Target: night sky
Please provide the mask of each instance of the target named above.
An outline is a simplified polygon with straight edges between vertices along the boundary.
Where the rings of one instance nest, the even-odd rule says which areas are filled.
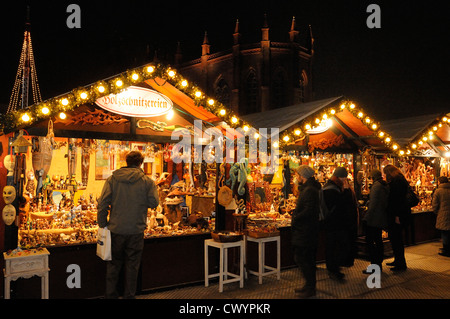
[[[17,70],[22,43],[27,3],[31,3],[31,32],[38,78],[43,100],[47,99],[151,61],[154,52],[157,48],[162,56],[172,57],[179,41],[186,61],[200,57],[204,32],[207,30],[212,53],[231,48],[236,18],[240,21],[241,43],[260,42],[263,17],[267,12],[271,40],[277,42],[287,41],[292,18],[296,16],[297,30],[304,32],[310,23],[315,40],[315,53],[313,68],[313,80],[316,100],[341,95],[354,101],[370,114],[381,120],[438,112],[450,112],[447,96],[450,85],[450,20],[443,1],[302,1],[298,0],[222,1],[98,1],[73,1],[16,1],[2,5],[0,23],[0,103],[2,112],[6,111]],[[77,3],[81,8],[81,29],[69,29],[65,23],[69,15],[65,10],[70,3]],[[377,3],[381,9],[381,29],[371,29],[366,26],[367,5]],[[146,54],[149,47],[150,57]]]

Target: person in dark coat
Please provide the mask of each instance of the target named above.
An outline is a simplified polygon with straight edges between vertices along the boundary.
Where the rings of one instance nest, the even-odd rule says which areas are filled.
[[[390,164],[384,167],[383,171],[386,177],[386,180],[389,186],[389,192],[387,209],[388,221],[388,236],[391,243],[394,256],[394,261],[391,263],[387,263],[388,266],[395,266],[390,270],[395,271],[403,271],[407,269],[407,266],[404,254],[403,229],[410,223],[411,213],[411,209],[408,205],[406,200],[409,184],[405,177],[397,167]]]
[[[347,179],[348,173],[344,167],[337,167],[331,177],[323,187],[323,194],[328,213],[324,223],[324,227],[326,235],[326,265],[330,279],[341,280],[346,276],[341,272],[341,266],[352,266],[356,251],[355,252],[358,214],[356,204],[356,198],[352,189],[351,189]]]
[[[373,181],[373,183],[371,187],[369,196],[368,209],[363,219],[365,223],[366,241],[371,264],[377,264],[382,270],[382,263],[384,255],[384,249],[382,235],[382,230],[387,228],[388,224],[387,213],[387,208],[389,192],[389,188],[387,182],[383,180],[382,173],[377,169],[373,169],[370,174]],[[368,274],[367,270],[363,270],[363,273]]]
[[[306,165],[301,165],[296,172],[299,176],[299,195],[295,210],[293,210],[291,227],[292,231],[291,237],[294,254],[294,259],[305,279],[305,284],[303,288],[295,290],[301,298],[313,297],[316,293],[316,255],[318,243],[319,231],[319,191],[321,187],[320,183],[314,177],[315,173],[314,169]]]
[[[436,229],[441,230],[442,245],[443,243],[442,251],[438,254],[443,256],[450,257],[450,184],[447,177],[441,176],[438,180],[439,184],[438,187],[434,193],[432,202],[433,210],[437,215],[436,220]]]

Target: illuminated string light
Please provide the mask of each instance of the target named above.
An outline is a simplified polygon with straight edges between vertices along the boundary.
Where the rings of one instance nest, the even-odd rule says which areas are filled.
[[[31,118],[30,117],[26,112],[25,114],[23,114],[21,118],[22,120],[22,121],[26,122],[30,121]]]
[[[41,102],[42,100],[38,82],[36,69],[33,50],[32,46],[31,35],[29,31],[24,31],[24,39],[18,67],[14,84],[9,103],[7,113],[13,112],[19,107],[22,109],[28,107],[28,87],[23,85],[27,81],[31,80],[31,85],[33,100],[34,104]],[[26,67],[29,67],[28,79],[24,77],[28,73],[24,72]],[[22,90],[26,87],[26,91]]]
[[[63,106],[67,106],[69,104],[69,100],[67,98],[63,98],[62,100],[61,98],[61,103]]]

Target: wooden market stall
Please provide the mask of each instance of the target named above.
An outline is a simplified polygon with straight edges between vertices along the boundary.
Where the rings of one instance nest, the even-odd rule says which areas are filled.
[[[369,185],[367,179],[368,174],[374,166],[373,159],[370,155],[373,151],[389,151],[396,142],[383,128],[380,123],[352,102],[338,95],[338,97],[309,102],[269,111],[247,115],[243,117],[254,127],[279,128],[279,137],[280,161],[277,172],[270,176],[263,176],[258,173],[258,165],[253,166],[252,175],[253,182],[248,183],[251,195],[253,189],[266,188],[265,194],[272,194],[269,206],[250,200],[261,214],[249,216],[249,223],[252,216],[256,222],[277,216],[282,238],[282,250],[286,255],[291,256],[289,223],[285,221],[289,216],[285,213],[294,210],[297,197],[296,190],[297,186],[290,173],[296,167],[303,164],[312,166],[317,172],[317,178],[323,185],[337,166],[346,167],[358,198],[363,206],[369,190]],[[322,233],[316,260],[321,261],[325,260],[324,241],[324,234]],[[292,257],[289,262],[294,265]]]
[[[412,209],[412,222],[405,243],[414,244],[432,240],[439,238],[439,233],[435,228],[436,216],[432,209],[432,194],[437,185],[438,176],[449,176],[448,163],[450,138],[449,117],[447,113],[440,114],[430,114],[385,121],[383,121],[383,127],[395,137],[399,144],[399,148],[388,156],[384,154],[378,154],[380,168],[389,163],[396,165],[400,168],[420,198],[420,203]]]
[[[145,245],[138,287],[139,291],[203,281],[203,241],[211,237],[210,232],[216,219],[219,230],[225,222],[217,208],[216,179],[217,169],[214,154],[218,150],[209,144],[213,139],[231,131],[233,136],[238,137],[240,133],[234,129],[248,124],[223,105],[208,97],[197,87],[186,80],[172,68],[159,64],[149,64],[96,82],[23,109],[4,114],[1,122],[0,187],[11,186],[16,189],[18,195],[13,204],[17,213],[10,224],[0,223],[0,247],[3,252],[15,254],[22,248],[46,247],[50,253],[49,259],[50,275],[49,285],[50,298],[96,298],[104,295],[105,263],[96,256],[96,202],[105,180],[115,169],[125,166],[125,155],[131,150],[140,150],[145,156],[143,168],[145,173],[156,180],[160,191],[160,207],[149,212],[149,225],[145,234]],[[20,298],[32,298],[39,285],[34,280],[18,280],[13,287],[13,296]],[[71,289],[66,285],[67,267],[72,264],[79,265],[82,272],[80,289]],[[192,157],[199,152],[204,155],[198,162]],[[6,202],[1,198],[0,209],[4,208]]]

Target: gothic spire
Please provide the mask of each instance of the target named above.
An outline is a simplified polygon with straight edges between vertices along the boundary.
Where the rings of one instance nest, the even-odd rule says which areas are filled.
[[[296,25],[295,16],[293,16],[291,24],[291,28],[289,32],[290,41],[292,42],[296,42],[299,33],[300,32],[296,31]]]
[[[240,40],[239,25],[239,21],[238,19],[236,20],[235,29],[233,34],[234,44],[236,44],[234,45],[239,44]]]
[[[261,28],[262,34],[262,41],[269,41],[269,28],[267,20],[267,14],[264,14],[264,21],[262,29]]]
[[[204,38],[202,46],[202,56],[209,55],[210,53],[210,47],[207,34],[207,31],[205,31]]]

